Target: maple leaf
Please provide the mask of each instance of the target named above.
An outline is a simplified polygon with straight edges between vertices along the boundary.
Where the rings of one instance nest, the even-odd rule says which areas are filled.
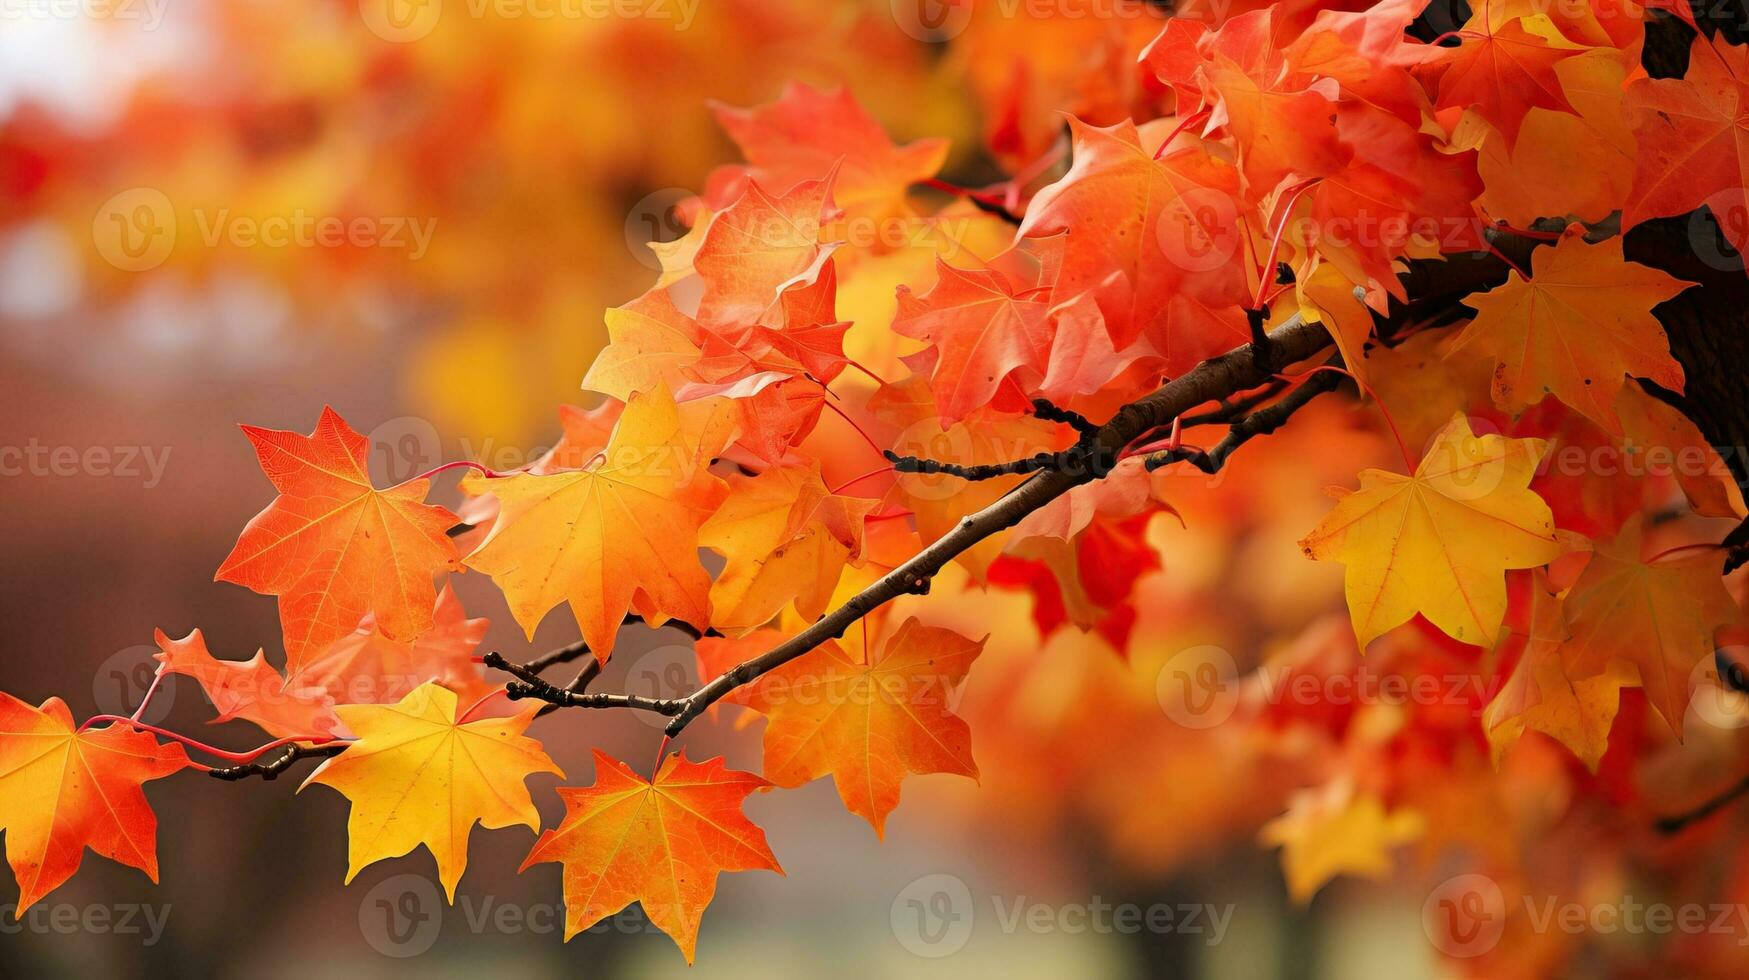
[[[495,494],[503,508],[486,539],[466,559],[467,566],[489,574],[504,592],[514,616],[530,638],[546,613],[561,602],[569,602],[585,641],[604,663],[611,652],[619,626],[633,607],[655,626],[674,616],[702,629],[709,623],[709,577],[697,559],[697,529],[719,501],[724,484],[704,469],[715,450],[695,442],[666,388],[632,396],[597,467],[543,475],[521,474],[489,479],[472,473],[461,484],[467,494]]]
[[[343,737],[350,734],[333,709],[336,704],[396,702],[427,681],[438,681],[473,702],[498,689],[487,681],[472,657],[489,624],[486,619],[468,619],[453,591],[446,584],[437,601],[432,628],[405,642],[386,637],[368,616],[355,631],[301,661],[292,663],[284,675],[270,665],[261,651],[248,661],[220,660],[212,656],[200,629],[177,641],[159,630],[154,634],[164,671],[194,677],[219,713],[212,723],[246,719],[277,738]]]
[[[1322,79],[1301,89],[1285,91],[1265,87],[1226,57],[1218,55],[1202,72],[1219,98],[1209,120],[1210,127],[1225,126],[1239,148],[1240,166],[1249,189],[1257,195],[1286,181],[1326,176],[1344,167],[1353,154],[1338,138],[1336,104],[1341,97],[1336,79]]]
[[[1515,647],[1519,657],[1509,677],[1483,711],[1482,721],[1496,765],[1527,729],[1540,732],[1568,747],[1594,773],[1608,747],[1608,736],[1619,708],[1620,689],[1636,680],[1632,670],[1616,665],[1592,677],[1575,680],[1565,670],[1565,648],[1570,637],[1561,599],[1551,591],[1545,575],[1538,572],[1531,590],[1527,629],[1503,633],[1495,655],[1504,657]]]
[[[861,557],[864,519],[880,503],[876,500],[830,494],[822,481],[817,460],[805,467],[779,467],[761,474],[732,480],[728,497],[700,529],[698,543],[727,557],[727,563],[711,588],[712,625],[734,637],[768,623],[793,600],[798,613],[808,621],[824,613],[846,562]]]
[[[909,186],[935,176],[945,161],[950,142],[935,137],[896,147],[888,135],[845,88],[822,90],[791,81],[775,102],[749,109],[712,105],[719,123],[740,148],[751,167],[723,167],[711,176],[705,198],[728,205],[749,177],[771,188],[786,189],[809,179],[818,179],[839,168],[833,197],[849,212],[882,220],[910,213],[907,198]]]
[[[1624,94],[1624,108],[1639,149],[1633,185],[1621,219],[1624,232],[1647,219],[1678,215],[1709,205],[1725,237],[1740,253],[1749,247],[1749,229],[1739,218],[1749,207],[1749,133],[1740,125],[1749,79],[1749,47],[1729,43],[1723,35],[1710,42],[1701,34],[1692,41],[1686,73],[1682,79],[1635,79]]]
[[[559,827],[543,832],[521,867],[550,862],[562,863],[566,911],[566,940],[636,901],[641,904],[647,919],[674,939],[689,963],[693,962],[702,913],[714,897],[718,875],[724,871],[766,870],[783,873],[761,830],[742,813],[743,803],[750,794],[772,785],[757,775],[727,769],[721,758],[693,764],[682,752],[665,758],[652,782],[598,749],[594,751],[596,782],[585,788],[562,787],[557,791],[567,808]]]
[[[627,402],[633,394],[665,385],[672,391],[691,379],[685,370],[700,359],[702,343],[697,326],[675,308],[665,293],[655,293],[604,313],[609,342],[594,358],[582,382],[582,388],[603,393]]]
[[[948,709],[948,700],[983,647],[984,640],[973,641],[951,630],[924,626],[913,617],[900,624],[885,645],[883,655],[865,664],[853,661],[838,644],[826,644],[764,676],[743,702],[770,718],[764,736],[764,771],[777,786],[794,787],[831,773],[846,808],[869,821],[879,835],[884,835],[885,818],[898,804],[902,779],[908,774],[949,773],[977,778],[968,725]]]
[[[1497,405],[1516,414],[1551,393],[1614,435],[1623,432],[1614,404],[1628,374],[1643,377],[1680,394],[1684,387],[1684,370],[1669,353],[1668,340],[1651,309],[1693,285],[1656,269],[1623,260],[1621,238],[1611,238],[1593,245],[1574,235],[1532,253],[1532,275],[1527,281],[1514,270],[1501,287],[1467,297],[1463,302],[1479,312],[1453,344],[1453,352],[1470,348],[1497,359],[1492,391]]]
[[[1635,667],[1648,700],[1680,739],[1691,694],[1690,680],[1697,663],[1714,654],[1714,633],[1738,617],[1737,605],[1723,585],[1718,555],[1704,550],[1687,557],[1648,561],[1641,556],[1642,527],[1638,519],[1629,522],[1615,538],[1597,543],[1587,566],[1573,586],[1566,603],[1572,638],[1564,653],[1564,668],[1576,679],[1599,676],[1619,662]]]
[[[1582,221],[1599,222],[1624,206],[1633,183],[1637,147],[1623,110],[1623,88],[1627,68],[1614,50],[1605,48],[1582,53],[1557,64],[1556,71],[1576,114],[1532,108],[1525,117],[1517,139],[1509,148],[1500,140],[1484,141],[1476,166],[1485,186],[1482,207],[1492,216],[1524,227],[1547,215],[1571,215]]]
[[[1342,873],[1378,880],[1391,872],[1390,849],[1419,838],[1426,829],[1421,814],[1407,807],[1388,812],[1378,798],[1358,791],[1350,782],[1340,779],[1325,787],[1296,793],[1286,813],[1263,827],[1259,836],[1264,843],[1282,847],[1282,865],[1293,901],[1304,904],[1327,882]]]
[[[218,713],[213,723],[246,719],[276,738],[331,738],[345,734],[334,708],[334,697],[320,687],[290,684],[267,660],[262,650],[248,661],[220,660],[212,656],[202,631],[197,628],[181,639],[173,639],[159,629],[153,636],[164,672],[195,678]]]
[[[1036,388],[1036,394],[1063,406],[1072,406],[1090,396],[1132,400],[1158,387],[1161,360],[1147,338],[1140,338],[1122,351],[1115,349],[1093,293],[1081,293],[1050,309],[1052,341],[1046,375]]]
[[[326,691],[339,703],[386,703],[397,700],[427,681],[438,681],[467,700],[478,700],[496,687],[486,681],[473,655],[489,626],[487,618],[468,618],[452,588],[446,583],[433,610],[433,627],[408,641],[394,640],[377,628],[373,617],[368,617],[352,632],[311,657],[288,662],[285,684],[289,688],[306,687]]]
[[[37,708],[0,691],[0,830],[5,830],[6,854],[21,892],[13,913],[15,922],[42,897],[69,879],[79,869],[85,849],[145,872],[153,882],[157,882],[156,818],[143,792],[143,783],[172,775],[191,764],[181,745],[162,742],[123,723],[78,732],[65,702],[51,697]]]
[[[1339,503],[1299,545],[1310,559],[1341,561],[1347,566],[1345,592],[1360,647],[1419,612],[1450,636],[1468,643],[1492,644],[1507,607],[1504,570],[1544,565],[1562,553],[1548,505],[1527,487],[1547,444],[1540,440],[1473,435],[1467,418],[1459,415],[1440,431],[1413,476],[1372,469],[1361,471],[1358,491],[1332,490]]]
[[[821,180],[804,181],[775,198],[750,179],[743,194],[734,204],[713,216],[692,263],[705,288],[699,302],[699,320],[709,325],[757,322],[778,302],[781,289],[816,265],[829,247],[821,244],[821,227],[839,213],[832,201],[833,174]]]
[[[470,721],[462,714],[456,693],[430,682],[391,705],[341,705],[334,710],[358,739],[314,770],[298,790],[313,784],[327,785],[350,799],[348,883],[370,863],[407,854],[422,843],[434,856],[441,881],[451,902],[467,864],[468,842],[475,822],[490,830],[519,825],[538,831],[541,820],[523,780],[536,773],[564,774],[535,740],[524,734],[539,707],[530,703],[511,715]]]
[[[1074,164],[1062,179],[1038,192],[1029,206],[1018,234],[1038,239],[1068,232],[1057,288],[1066,296],[1090,290],[1096,293],[1115,347],[1121,350],[1145,334],[1165,361],[1163,371],[1174,375],[1243,341],[1248,334],[1237,306],[1248,301],[1242,264],[1236,260],[1239,208],[1234,200],[1239,180],[1234,168],[1200,147],[1180,150],[1156,161],[1130,121],[1101,129],[1071,118]]]
[[[1719,452],[1680,410],[1646,392],[1639,385],[1624,385],[1615,405],[1626,436],[1624,446],[1630,451],[1642,451],[1650,461],[1659,452],[1668,453],[1670,459],[1703,461],[1697,466],[1684,464],[1675,466],[1675,477],[1697,513],[1703,516],[1742,520],[1746,512],[1741,490]]]
[[[412,480],[382,491],[372,486],[366,467],[369,440],[351,429],[332,408],[326,408],[311,435],[243,426],[261,465],[280,495],[249,522],[214,578],[279,597],[285,649],[289,657],[299,657],[352,631],[366,613],[374,613],[381,630],[395,638],[407,638],[429,627],[436,594],[434,576],[454,566],[458,553],[446,533],[458,520],[447,508],[424,504],[430,481]]]
[[[1442,107],[1472,107],[1501,133],[1508,145],[1516,142],[1524,117],[1534,108],[1573,112],[1556,69],[1561,62],[1583,51],[1576,46],[1558,46],[1545,37],[1526,30],[1523,18],[1481,32],[1471,29],[1450,56],[1438,85],[1438,105]],[[1486,16],[1478,13],[1470,24]]]
[[[990,403],[1018,369],[1032,372],[1035,380],[1044,373],[1053,340],[1047,299],[1036,294],[1018,295],[1006,276],[995,270],[960,270],[938,259],[935,287],[920,297],[901,284],[898,293],[898,311],[891,326],[896,333],[932,344],[927,360],[909,362],[920,368],[933,363],[931,375],[943,421],[954,423],[978,407]]]
[[[1366,381],[1369,372],[1365,349],[1373,330],[1373,318],[1362,297],[1356,295],[1356,287],[1331,263],[1318,263],[1310,273],[1297,278],[1295,286],[1299,309],[1307,320],[1322,323],[1329,332],[1343,358],[1343,362],[1359,381]]]

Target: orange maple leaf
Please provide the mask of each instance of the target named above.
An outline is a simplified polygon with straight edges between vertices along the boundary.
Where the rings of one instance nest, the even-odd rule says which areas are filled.
[[[469,619],[447,584],[438,598],[432,628],[405,642],[388,638],[368,616],[354,632],[290,666],[284,675],[272,667],[261,650],[249,661],[220,660],[212,656],[200,629],[174,640],[160,630],[155,635],[163,670],[195,678],[219,714],[214,723],[245,719],[278,738],[336,737],[350,734],[334,710],[336,705],[391,703],[429,681],[440,681],[472,704],[496,690],[472,657],[489,624],[486,619]]]
[[[693,962],[702,913],[714,897],[718,875],[725,871],[768,870],[783,873],[762,832],[741,810],[747,796],[772,784],[756,775],[727,769],[721,758],[693,764],[681,752],[664,759],[652,783],[598,749],[594,751],[596,781],[590,787],[557,789],[568,811],[558,827],[542,833],[521,868],[548,862],[562,863],[566,904],[566,940],[636,901],[642,905],[646,918],[674,939],[689,963]]]
[[[1712,41],[1699,34],[1692,41],[1686,74],[1680,79],[1637,79],[1629,85],[1622,101],[1639,149],[1633,187],[1622,214],[1623,231],[1651,218],[1679,215],[1709,204],[1726,239],[1740,252],[1749,249],[1749,229],[1740,218],[1749,208],[1749,143],[1739,122],[1745,112],[1745,95],[1749,90],[1749,47],[1729,43],[1722,34]]]
[[[1014,388],[1011,378],[1017,371],[1030,371],[1029,387],[1035,386],[1046,369],[1054,335],[1047,298],[1031,291],[1019,293],[1004,274],[997,270],[960,270],[937,258],[937,283],[920,297],[903,284],[898,287],[898,308],[891,327],[896,333],[932,344],[932,350],[907,361],[921,371],[929,367],[943,422],[956,422],[978,407],[991,403],[1005,385]],[[1005,402],[1026,405],[1018,390]]]
[[[1532,253],[1532,276],[1527,280],[1512,271],[1504,285],[1463,300],[1479,312],[1451,346],[1452,353],[1471,347],[1498,360],[1492,387],[1496,403],[1509,412],[1519,412],[1551,393],[1614,435],[1623,431],[1614,404],[1628,374],[1649,379],[1680,394],[1686,381],[1681,365],[1670,355],[1667,336],[1650,309],[1694,285],[1650,267],[1623,260],[1621,239],[1615,237],[1593,245],[1575,235]]]
[[[734,637],[765,625],[792,602],[804,620],[821,616],[833,594],[845,564],[861,556],[865,519],[879,501],[831,494],[821,480],[818,461],[806,465],[774,468],[756,476],[731,479],[729,495],[699,531],[699,544],[723,554],[728,562],[711,587],[712,625]]]
[[[1496,765],[1527,729],[1538,731],[1563,744],[1595,772],[1608,747],[1608,737],[1620,705],[1620,688],[1636,681],[1632,668],[1618,662],[1595,676],[1576,680],[1566,674],[1566,646],[1571,637],[1560,596],[1555,595],[1541,569],[1534,573],[1525,631],[1503,631],[1495,655],[1502,658],[1517,650],[1518,660],[1499,691],[1483,710],[1482,721]]]
[[[815,266],[831,248],[821,243],[821,227],[839,213],[831,197],[835,172],[819,180],[804,181],[776,197],[751,179],[741,197],[728,208],[713,215],[692,261],[704,288],[698,306],[698,320],[710,326],[757,322],[779,303],[783,288]]]
[[[1156,161],[1130,121],[1102,129],[1070,118],[1075,161],[1064,178],[1040,191],[1029,206],[1019,234],[1035,238],[1067,233],[1058,287],[1064,297],[1091,290],[1096,293],[1115,347],[1122,350],[1144,335],[1165,360],[1163,372],[1174,375],[1243,341],[1248,335],[1238,305],[1249,302],[1238,239],[1237,170],[1203,148],[1187,148]]]
[[[332,738],[345,734],[334,708],[334,698],[322,688],[290,684],[267,660],[262,650],[246,661],[222,660],[213,657],[201,630],[195,629],[185,636],[175,640],[159,629],[153,634],[163,671],[194,678],[218,713],[213,723],[247,720],[277,738]]]
[[[750,167],[727,166],[711,175],[705,198],[726,206],[750,177],[769,188],[786,189],[808,179],[819,179],[839,167],[834,197],[850,213],[879,220],[908,215],[908,187],[934,176],[945,161],[950,144],[944,139],[930,137],[899,147],[846,89],[821,90],[791,81],[775,102],[748,109],[714,105],[717,120],[740,148]]]
[[[697,529],[720,501],[724,483],[706,471],[709,458],[722,447],[700,444],[665,387],[631,397],[596,467],[541,475],[523,473],[491,479],[472,473],[461,483],[465,493],[496,495],[502,509],[487,536],[465,563],[491,576],[503,591],[516,618],[530,638],[546,613],[561,602],[569,602],[585,641],[604,663],[626,614],[633,607],[655,626],[675,616],[700,628],[708,626],[710,578],[697,558]]]
[[[1574,113],[1555,68],[1564,60],[1582,52],[1582,48],[1556,46],[1546,38],[1526,30],[1520,18],[1484,32],[1468,31],[1448,60],[1438,86],[1438,105],[1442,107],[1472,107],[1502,134],[1508,144],[1515,143],[1524,118],[1533,107]],[[1483,18],[1479,13],[1471,24]]]
[[[1739,617],[1738,607],[1723,583],[1718,554],[1704,550],[1686,557],[1648,561],[1641,556],[1642,529],[1638,519],[1630,521],[1614,539],[1597,543],[1589,563],[1571,590],[1566,603],[1572,638],[1565,652],[1565,669],[1576,681],[1601,675],[1620,662],[1636,668],[1648,700],[1680,739],[1691,694],[1690,678],[1698,662],[1713,655],[1715,632]]]
[[[764,737],[764,771],[778,786],[793,787],[831,773],[846,808],[868,820],[878,834],[884,834],[885,817],[898,805],[901,781],[909,774],[948,773],[977,778],[977,768],[971,754],[969,726],[949,710],[949,700],[985,644],[947,629],[923,626],[914,617],[901,623],[885,645],[883,654],[866,664],[854,662],[839,645],[829,643],[769,673],[747,693],[744,703],[770,718]]]
[[[5,831],[7,858],[20,888],[14,919],[77,872],[86,849],[143,871],[157,882],[156,818],[142,790],[144,783],[169,776],[191,764],[181,745],[159,742],[152,736],[123,724],[77,732],[65,702],[51,697],[38,708],[0,691],[0,829]]]
[[[436,595],[435,575],[452,567],[459,556],[447,532],[458,520],[447,508],[424,504],[430,481],[414,480],[383,490],[374,489],[366,468],[369,440],[350,428],[332,408],[326,408],[311,435],[243,426],[263,469],[281,495],[249,522],[214,578],[278,596],[287,657],[300,657],[352,631],[366,613],[374,613],[379,628],[390,637],[407,638],[429,628]]]

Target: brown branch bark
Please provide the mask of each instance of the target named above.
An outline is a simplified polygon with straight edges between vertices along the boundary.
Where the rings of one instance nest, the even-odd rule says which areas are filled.
[[[512,697],[544,699],[550,706],[627,707],[672,716],[665,730],[671,738],[726,694],[840,636],[873,610],[902,595],[926,593],[931,579],[950,561],[979,542],[1010,527],[1064,493],[1101,475],[1095,467],[1062,467],[1037,473],[993,504],[963,520],[959,526],[778,647],[736,666],[684,698],[654,699],[632,695],[583,693],[588,679],[581,676],[572,689],[558,687],[539,677],[537,669],[577,655],[572,645],[524,665],[511,664],[496,653],[488,656],[485,663],[519,678],[510,688]],[[1088,435],[1096,456],[1111,459],[1140,436],[1207,402],[1224,402],[1270,381],[1270,367],[1300,362],[1331,345],[1323,326],[1306,323],[1296,315],[1268,335],[1269,358],[1258,358],[1249,343],[1207,361],[1146,397],[1126,406]]]
[[[764,654],[736,666],[679,701],[680,709],[665,728],[670,737],[678,736],[693,719],[730,692],[838,637],[871,611],[902,595],[925,593],[933,576],[954,558],[990,536],[1008,528],[1071,489],[1095,478],[1086,468],[1038,473],[986,508],[965,518],[956,528],[793,637]],[[1270,378],[1248,344],[1204,362],[1147,397],[1123,407],[1093,435],[1100,449],[1112,458],[1141,435],[1204,403],[1223,400],[1266,383]],[[1330,345],[1330,337],[1322,325],[1305,322],[1297,315],[1269,334],[1270,363],[1285,365],[1304,360]]]

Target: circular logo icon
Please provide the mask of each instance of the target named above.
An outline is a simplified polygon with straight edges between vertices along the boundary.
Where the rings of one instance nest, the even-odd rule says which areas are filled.
[[[1230,263],[1242,244],[1237,208],[1229,196],[1213,189],[1196,188],[1181,195],[1162,209],[1156,220],[1154,229],[1157,245],[1167,261],[1177,269],[1188,272],[1208,272]]]
[[[966,29],[973,13],[971,0],[890,0],[890,8],[896,23],[903,32],[915,40],[932,43],[946,42],[956,37]]]
[[[442,452],[441,439],[435,426],[426,419],[415,416],[402,416],[387,420],[373,428],[368,435],[369,443],[368,469],[372,480],[379,486],[393,486],[426,472],[440,464]]]
[[[430,950],[441,933],[443,903],[436,886],[427,878],[413,874],[399,874],[381,881],[367,892],[360,904],[358,918],[361,934],[370,946],[383,955],[395,958],[410,958]]]
[[[434,30],[442,13],[442,0],[359,0],[360,17],[370,31],[385,40],[394,43],[410,43],[424,38]]]
[[[1749,241],[1749,192],[1742,188],[1728,188],[1710,195],[1700,207],[1689,214],[1687,232],[1691,247],[1699,258],[1710,267],[1722,271],[1742,271],[1744,258],[1734,243]]]
[[[1749,725],[1749,696],[1743,689],[1749,682],[1749,648],[1733,646],[1719,649],[1711,659],[1704,657],[1697,662],[1689,677],[1690,712],[1706,724],[1721,730],[1733,730]]]
[[[1480,874],[1464,874],[1446,880],[1432,892],[1424,903],[1421,917],[1424,931],[1434,946],[1448,956],[1467,958],[1485,954],[1497,945],[1504,930],[1506,909],[1504,896],[1498,884],[1490,877]]]
[[[970,939],[975,921],[975,911],[970,890],[964,880],[949,874],[933,874],[916,879],[899,892],[891,904],[890,921],[895,939],[908,951],[923,958],[942,958],[959,952]]]
[[[696,654],[692,647],[675,644],[664,644],[640,655],[631,662],[619,689],[626,693],[661,700],[684,697],[700,687]],[[632,711],[632,715],[651,727],[663,727],[671,720],[668,716],[652,711]]]
[[[650,246],[672,242],[684,236],[690,227],[684,219],[683,205],[695,197],[693,193],[680,188],[663,188],[646,195],[633,205],[624,222],[623,235],[628,252],[641,264],[653,271],[662,271],[661,257]]]
[[[1226,722],[1233,715],[1238,703],[1238,675],[1235,661],[1225,649],[1210,644],[1186,649],[1173,656],[1161,669],[1156,680],[1157,700],[1168,717],[1183,728],[1208,729]]]
[[[1431,437],[1423,450],[1417,471],[1438,479],[1440,493],[1459,500],[1476,500],[1494,492],[1505,478],[1509,462],[1499,449],[1503,437],[1496,426],[1487,419],[1467,416],[1465,420],[1473,437],[1441,441],[1439,435],[1447,430],[1443,427]]]
[[[174,248],[176,236],[176,215],[168,196],[153,187],[136,187],[116,194],[103,203],[93,219],[92,231],[94,244],[100,255],[113,266],[126,272],[141,272],[155,268],[166,261]]]
[[[158,648],[152,645],[136,645],[119,650],[105,659],[94,674],[92,682],[93,699],[100,713],[130,716],[151,687],[159,667]],[[167,676],[154,694],[140,720],[150,724],[159,724],[167,717],[174,702],[174,685]]]

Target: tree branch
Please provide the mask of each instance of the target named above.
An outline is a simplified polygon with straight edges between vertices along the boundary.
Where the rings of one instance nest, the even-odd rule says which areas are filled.
[[[1206,452],[1184,448],[1163,450],[1148,456],[1143,465],[1151,471],[1178,461],[1187,461],[1203,472],[1211,475],[1217,473],[1234,451],[1254,437],[1273,433],[1288,421],[1294,414],[1319,395],[1334,390],[1345,378],[1335,372],[1321,372],[1308,379],[1278,402],[1252,412],[1232,424],[1224,437],[1213,449]]]
[[[561,707],[614,708],[621,707],[651,711],[667,715],[677,715],[681,709],[680,701],[673,699],[655,699],[631,694],[592,693],[555,686],[521,665],[509,662],[497,652],[491,652],[482,659],[486,666],[512,674],[519,679],[505,686],[510,700],[532,699],[546,701],[549,705]]]
[[[298,761],[307,758],[320,757],[324,758],[336,755],[343,751],[349,743],[342,743],[317,746],[289,745],[285,752],[269,762],[255,762],[228,767],[208,770],[210,777],[226,781],[236,781],[256,775],[266,781],[272,781]]]
[[[1661,818],[1655,822],[1655,828],[1660,834],[1673,835],[1712,815],[1738,799],[1749,794],[1749,776],[1744,776],[1741,780],[1699,805],[1685,812]]]
[[[984,509],[963,519],[957,527],[790,639],[762,655],[739,664],[684,698],[633,705],[665,713],[678,706],[665,730],[668,737],[678,736],[690,722],[728,693],[842,635],[864,616],[900,595],[926,593],[933,576],[950,561],[982,540],[1010,527],[1073,488],[1096,479],[1091,467],[1067,467],[1041,471]],[[1112,459],[1135,438],[1206,402],[1223,400],[1266,383],[1270,377],[1249,343],[1205,362],[1146,397],[1126,405],[1086,438],[1093,451]],[[1268,335],[1268,364],[1282,366],[1304,360],[1331,344],[1324,326],[1306,322],[1297,314]]]

